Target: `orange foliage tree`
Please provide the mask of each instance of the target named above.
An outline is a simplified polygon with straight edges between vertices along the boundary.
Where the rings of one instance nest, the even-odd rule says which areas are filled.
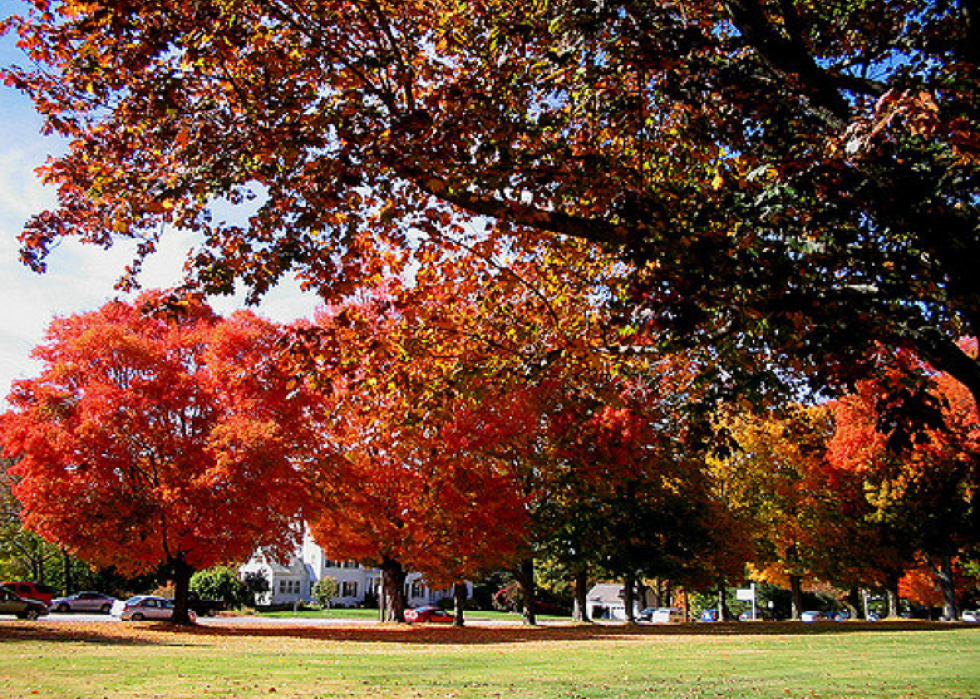
[[[176,585],[175,621],[188,622],[187,594],[190,577],[195,568],[245,559],[259,544],[283,551],[291,544],[304,490],[292,457],[302,439],[302,400],[289,397],[289,377],[276,361],[279,328],[245,311],[223,320],[201,303],[164,304],[158,294],[144,294],[135,303],[113,302],[96,311],[55,320],[34,355],[44,366],[37,378],[17,382],[9,398],[12,407],[1,419],[5,453],[20,459],[13,469],[25,525],[84,560],[132,573],[151,571],[163,565]]]
[[[796,619],[802,611],[803,582],[814,577],[824,577],[835,556],[840,554],[839,542],[847,540],[839,528],[846,523],[840,517],[835,493],[825,486],[825,445],[832,428],[827,409],[819,406],[801,407],[797,406],[782,414],[755,416],[748,414],[726,420],[725,425],[737,446],[731,457],[714,462],[716,475],[733,510],[750,520],[755,552],[753,560],[757,576],[763,580],[789,586],[792,594],[792,614]]]
[[[977,101],[980,11],[974,2],[894,0],[846,4],[734,0],[514,2],[510,0],[336,0],[34,1],[2,26],[18,33],[29,67],[2,71],[7,82],[31,95],[48,128],[69,139],[67,150],[44,167],[47,181],[58,187],[58,206],[31,219],[22,235],[24,259],[38,268],[60,238],[73,235],[102,246],[114,238],[135,238],[140,256],[154,251],[163,232],[181,228],[201,233],[202,246],[189,257],[189,275],[210,289],[229,291],[238,279],[260,294],[292,267],[313,290],[341,292],[372,278],[396,249],[411,256],[419,239],[438,241],[459,221],[483,218],[499,237],[541,234],[558,250],[577,238],[632,262],[637,292],[628,298],[636,325],[656,323],[689,347],[709,341],[737,372],[742,390],[782,379],[786,362],[810,376],[819,390],[857,375],[875,342],[912,347],[980,395],[980,364],[955,345],[960,334],[980,332],[975,269],[980,255],[976,182],[980,160]],[[224,220],[213,215],[214,203],[249,203],[248,215]]]
[[[485,570],[506,566],[523,540],[524,506],[507,470],[472,447],[474,441],[490,439],[486,428],[471,434],[460,427],[459,415],[467,415],[477,389],[459,379],[467,349],[456,344],[457,337],[430,325],[421,291],[391,280],[371,293],[319,313],[315,326],[303,330],[312,343],[300,357],[306,364],[300,370],[323,398],[316,425],[325,451],[317,457],[310,526],[314,539],[333,557],[345,557],[378,566],[382,572],[382,612],[384,620],[403,621],[402,583],[407,568],[423,573],[430,585],[454,585]],[[462,623],[462,606],[457,604],[457,623]]]
[[[837,430],[830,444],[830,458],[838,470],[854,474],[862,482],[867,499],[867,517],[881,542],[893,546],[900,541],[904,568],[915,566],[914,555],[921,554],[934,570],[943,599],[944,617],[953,619],[958,615],[954,570],[956,557],[966,555],[976,543],[978,527],[975,499],[980,480],[980,425],[972,396],[959,382],[945,374],[937,373],[908,354],[901,354],[880,381],[860,382],[855,393],[836,402]],[[926,391],[919,403],[934,406],[932,425],[910,435],[890,420],[895,385],[904,390]]]

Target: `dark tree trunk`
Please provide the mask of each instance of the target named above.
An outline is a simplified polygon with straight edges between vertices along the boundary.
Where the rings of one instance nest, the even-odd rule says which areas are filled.
[[[63,574],[64,580],[64,593],[66,596],[72,594],[74,591],[74,583],[72,573],[72,564],[70,555],[67,550],[62,549]]]
[[[536,589],[534,577],[534,564],[532,559],[528,558],[521,562],[520,566],[517,572],[517,579],[521,589],[521,600],[523,623],[526,625],[536,625],[536,615],[535,611],[536,593]]]
[[[624,577],[623,595],[624,601],[626,621],[630,624],[636,624],[635,596],[636,578],[635,573],[629,572]]]
[[[791,619],[798,620],[801,618],[803,602],[802,577],[798,575],[789,575],[791,590]]]
[[[382,622],[388,622],[405,623],[405,600],[404,585],[406,574],[400,562],[384,556],[381,567],[382,577],[382,586],[380,598],[380,617]]]
[[[464,626],[465,621],[464,616],[465,603],[468,598],[468,590],[465,582],[456,582],[453,586],[454,614],[454,625],[460,627]]]
[[[726,587],[723,580],[719,585],[716,595],[717,595],[717,613],[719,622],[723,622],[727,621],[729,617],[726,600]]]
[[[943,619],[946,621],[954,621],[958,620],[959,614],[958,605],[956,597],[952,558],[950,555],[942,555],[939,561],[939,565],[935,567],[936,573],[943,599]]]
[[[854,586],[849,591],[847,595],[844,599],[845,604],[853,619],[863,619],[865,618],[863,606],[861,603],[861,594],[858,587]]]
[[[182,625],[190,625],[194,623],[190,616],[189,603],[189,588],[190,580],[194,570],[184,559],[183,554],[170,561],[170,568],[174,586],[174,609],[171,619],[172,623]]]
[[[900,617],[899,598],[899,583],[901,575],[895,572],[889,572],[887,575],[886,585],[887,613],[887,618],[896,619]]]
[[[587,606],[588,580],[588,567],[584,564],[577,568],[574,578],[574,592],[573,621],[580,623],[586,623],[591,622]]]
[[[663,581],[658,577],[654,590],[654,600],[652,606],[658,608],[664,606],[663,601]]]

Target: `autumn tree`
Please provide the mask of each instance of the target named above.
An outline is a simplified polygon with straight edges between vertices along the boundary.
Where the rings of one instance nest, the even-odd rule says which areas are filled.
[[[41,583],[48,583],[50,577],[47,573],[52,563],[62,558],[59,550],[36,534],[24,528],[21,519],[21,506],[14,494],[15,477],[9,471],[15,461],[3,457],[0,461],[0,578],[12,579],[25,577]]]
[[[229,291],[238,279],[260,294],[291,268],[321,294],[345,291],[384,268],[397,274],[420,240],[441,242],[454,226],[480,217],[490,234],[520,245],[531,231],[558,249],[575,238],[620,256],[635,285],[623,299],[626,323],[658,327],[680,343],[716,345],[716,366],[704,368],[722,393],[761,389],[804,374],[818,388],[845,383],[866,369],[874,342],[909,347],[980,396],[980,363],[955,345],[960,336],[980,334],[975,268],[980,257],[977,198],[980,13],[975,3],[896,0],[841,5],[767,0],[460,2],[262,0],[140,3],[36,0],[5,26],[17,33],[34,69],[5,69],[5,81],[32,96],[49,130],[68,138],[68,151],[45,166],[45,180],[58,188],[59,206],[32,219],[22,235],[24,259],[38,269],[59,238],[70,235],[101,245],[134,238],[140,256],[153,252],[163,231],[181,228],[200,232],[202,242],[189,258],[191,280],[213,291]],[[247,221],[212,217],[215,201],[255,206]]]
[[[825,571],[835,555],[836,543],[840,538],[836,525],[840,523],[834,493],[823,485],[826,446],[832,427],[828,410],[821,406],[796,406],[782,414],[772,413],[761,415],[742,414],[728,419],[725,425],[737,447],[729,458],[714,462],[716,477],[722,483],[733,510],[750,518],[755,551],[751,561],[759,579],[789,587],[792,594],[792,616],[797,619],[802,611],[803,584],[808,580],[826,577]]]
[[[945,618],[957,619],[957,598],[954,582],[954,564],[958,556],[966,556],[976,543],[977,521],[975,497],[980,459],[977,440],[980,434],[976,408],[967,390],[952,377],[921,366],[917,358],[904,354],[898,358],[887,378],[900,383],[907,374],[906,367],[913,365],[931,377],[930,393],[941,412],[941,425],[915,434],[912,439],[894,439],[897,428],[889,425],[889,398],[895,391],[879,382],[862,382],[855,393],[836,403],[837,429],[830,446],[830,460],[841,470],[854,474],[861,480],[867,501],[867,518],[884,542],[902,542],[904,570],[915,567],[915,557],[920,554],[932,568],[942,594]],[[964,351],[976,352],[967,344]]]
[[[316,423],[321,453],[316,456],[310,527],[314,538],[330,556],[348,558],[379,567],[382,572],[382,615],[386,621],[404,621],[403,583],[407,569],[423,573],[429,585],[454,585],[495,567],[506,566],[522,539],[523,505],[506,471],[473,448],[472,442],[488,439],[487,431],[470,423],[472,402],[477,399],[477,386],[464,386],[466,346],[440,322],[434,328],[424,309],[433,302],[445,300],[445,292],[427,301],[418,287],[408,288],[393,279],[364,296],[324,310],[306,332],[310,345],[300,355],[300,370],[323,396]],[[458,606],[457,621],[462,624],[462,606]],[[461,425],[473,426],[473,435]]]
[[[44,366],[36,378],[17,382],[9,398],[12,407],[1,419],[5,452],[20,459],[13,469],[25,526],[84,560],[130,573],[146,572],[164,566],[176,585],[175,621],[188,622],[187,591],[193,570],[244,559],[259,545],[287,549],[302,501],[303,485],[292,459],[302,434],[302,400],[289,397],[289,379],[276,362],[280,333],[276,326],[243,311],[223,320],[197,302],[164,303],[160,294],[144,294],[135,303],[111,302],[98,310],[55,320],[34,355]]]

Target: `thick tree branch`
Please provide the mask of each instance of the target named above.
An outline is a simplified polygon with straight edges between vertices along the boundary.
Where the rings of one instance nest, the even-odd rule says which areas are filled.
[[[422,191],[472,213],[510,222],[539,231],[562,234],[599,244],[623,247],[636,238],[636,233],[624,225],[616,224],[603,220],[576,216],[557,211],[549,211],[512,201],[506,201],[481,195],[454,187],[444,179],[410,166],[399,165],[395,168],[403,176],[415,183]]]
[[[797,89],[806,92],[806,98],[841,122],[846,122],[850,115],[850,107],[840,92],[833,77],[818,65],[809,51],[798,29],[794,30],[792,17],[786,18],[790,31],[789,37],[780,31],[767,17],[764,9],[758,0],[729,0],[726,5],[733,21],[745,39],[774,70],[789,76],[795,76],[798,82]]]

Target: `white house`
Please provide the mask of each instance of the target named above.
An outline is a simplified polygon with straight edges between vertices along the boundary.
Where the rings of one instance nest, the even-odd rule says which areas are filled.
[[[624,598],[624,588],[623,584],[607,583],[601,583],[593,586],[587,595],[587,608],[590,619],[601,619],[626,620],[626,608]],[[645,608],[651,606],[652,601],[647,599],[650,591],[645,588],[637,588],[634,592],[634,609],[635,615]]]
[[[363,604],[367,596],[378,598],[381,581],[381,571],[352,561],[338,561],[327,559],[322,550],[307,533],[299,550],[286,566],[258,551],[239,571],[242,576],[251,572],[262,573],[270,585],[270,591],[258,596],[257,603],[261,605],[285,605],[312,602],[312,587],[323,577],[334,578],[338,584],[338,595],[330,602],[334,606],[348,607]],[[430,588],[420,573],[407,573],[405,583],[406,602],[410,607],[417,607],[435,603],[444,598],[451,596],[451,590]]]

